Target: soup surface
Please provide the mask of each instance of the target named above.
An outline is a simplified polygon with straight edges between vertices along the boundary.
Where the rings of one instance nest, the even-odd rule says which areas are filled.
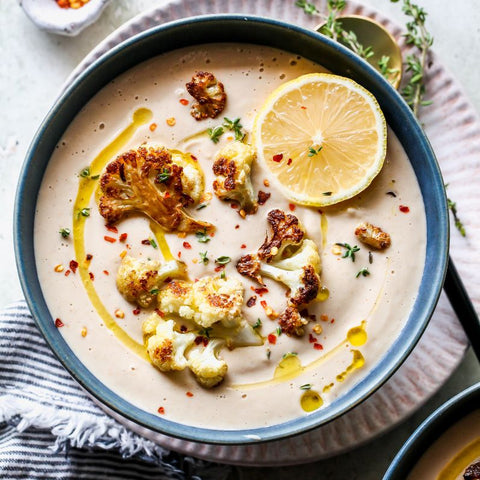
[[[425,211],[415,174],[402,148],[392,131],[388,131],[388,149],[384,168],[368,189],[350,200],[322,210],[295,205],[286,199],[262,165],[254,163],[252,177],[254,188],[272,194],[256,214],[242,218],[236,210],[213,195],[204,209],[191,209],[191,215],[216,225],[216,235],[203,244],[193,235],[162,234],[143,216],[132,216],[117,225],[118,233],[107,229],[97,207],[95,193],[98,175],[106,164],[122,152],[146,142],[193,153],[205,173],[205,192],[212,192],[214,154],[234,137],[228,129],[215,144],[205,130],[222,124],[223,118],[240,119],[245,131],[250,132],[257,110],[276,86],[306,73],[326,71],[320,66],[293,54],[261,46],[221,44],[177,50],[142,63],[108,84],[81,110],[60,140],[47,168],[38,200],[35,224],[35,251],[39,277],[49,309],[74,353],[103,383],[136,406],[182,423],[210,428],[232,429],[267,426],[299,417],[330,403],[357,384],[383,357],[403,327],[415,301],[424,265],[426,245]],[[227,255],[232,261],[225,266],[225,276],[240,279],[245,289],[242,313],[252,326],[261,320],[261,327],[256,329],[261,345],[221,350],[229,368],[224,382],[210,391],[199,386],[188,370],[166,374],[153,367],[144,351],[141,322],[152,313],[126,301],[116,289],[115,276],[125,251],[133,257],[159,259],[170,254],[186,263],[191,280],[218,273],[214,259]],[[285,286],[266,278],[268,293],[251,290],[260,286],[237,272],[234,265],[243,254],[256,251],[265,239],[268,212],[275,208],[296,215],[320,250],[322,265],[322,298],[308,306],[308,313],[315,316],[300,338],[277,334],[277,323],[266,316],[263,302],[278,312],[285,307]],[[196,121],[189,113],[192,100],[184,86],[199,69],[211,72],[223,83],[228,97],[225,109],[218,118]],[[357,225],[365,220],[391,234],[391,247],[378,252],[359,242],[353,234]],[[353,262],[336,243],[360,247]],[[207,265],[198,260],[205,251],[211,260]],[[65,239],[58,233],[62,227],[72,231]],[[256,304],[248,307],[245,302],[256,295]],[[89,165],[86,181],[84,170]]]
[[[408,477],[408,480],[464,480],[463,474],[469,465],[480,462],[480,410],[476,410],[464,418],[446,431],[424,454]]]

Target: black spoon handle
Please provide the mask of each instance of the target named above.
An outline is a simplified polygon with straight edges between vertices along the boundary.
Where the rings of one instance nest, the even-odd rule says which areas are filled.
[[[450,256],[444,286],[445,292],[470,342],[478,360],[480,361],[480,320],[468,295],[464,285],[460,277],[451,257]]]

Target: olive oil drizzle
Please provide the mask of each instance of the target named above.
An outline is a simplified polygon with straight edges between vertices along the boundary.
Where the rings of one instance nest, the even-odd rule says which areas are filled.
[[[88,207],[99,180],[91,178],[101,174],[102,170],[113,157],[117,155],[120,151],[132,137],[139,127],[147,123],[154,116],[149,109],[141,108],[134,112],[132,122],[109,144],[97,155],[90,165],[90,177],[80,178],[78,191],[73,210],[73,239],[75,256],[79,264],[78,270],[83,285],[92,304],[106,325],[120,341],[142,358],[148,360],[144,346],[136,341],[124,330],[118,324],[104,305],[98,294],[90,277],[88,268],[89,262],[85,261],[86,256],[85,243],[85,224],[87,217],[79,212]]]
[[[476,439],[460,451],[442,470],[439,475],[437,480],[456,480],[470,464],[476,461],[480,456],[480,439]]]

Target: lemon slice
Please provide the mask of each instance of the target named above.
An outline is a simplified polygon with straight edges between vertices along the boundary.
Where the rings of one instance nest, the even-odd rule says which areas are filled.
[[[268,98],[258,113],[254,123],[253,136],[259,161],[263,162],[278,181],[288,198],[300,204],[315,206],[324,206],[334,204],[352,197],[367,188],[382,167],[386,153],[386,140],[387,132],[385,119],[374,96],[351,79],[329,74],[315,73],[301,76],[280,86]]]

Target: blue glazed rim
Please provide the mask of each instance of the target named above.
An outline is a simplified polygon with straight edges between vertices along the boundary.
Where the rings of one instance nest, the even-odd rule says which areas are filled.
[[[429,447],[449,428],[475,410],[480,409],[480,383],[477,383],[456,395],[432,413],[414,432],[409,438],[394,458],[382,480],[404,480]]]
[[[14,239],[17,268],[25,297],[38,327],[53,351],[76,381],[108,408],[139,425],[164,434],[192,441],[217,444],[244,444],[275,440],[302,433],[331,421],[360,403],[379,388],[400,366],[418,341],[427,325],[439,298],[446,271],[449,237],[448,214],[443,180],[433,151],[419,124],[402,98],[377,71],[346,48],[315,32],[276,20],[252,16],[230,15],[209,15],[181,20],[158,26],[128,39],[101,57],[90,66],[67,88],[48,113],[31,143],[21,173],[15,201],[14,228]],[[427,216],[427,257],[418,296],[404,328],[397,339],[382,359],[361,382],[331,404],[306,416],[275,425],[243,430],[216,430],[185,425],[145,412],[122,398],[99,381],[76,357],[55,326],[42,293],[36,270],[33,239],[33,229],[36,200],[44,172],[56,143],[76,114],[99,89],[126,70],[151,57],[178,48],[216,42],[252,43],[274,47],[304,56],[323,65],[334,73],[352,78],[372,92],[378,100],[388,122],[396,134],[410,158],[421,188]],[[272,419],[275,410],[272,404]]]

